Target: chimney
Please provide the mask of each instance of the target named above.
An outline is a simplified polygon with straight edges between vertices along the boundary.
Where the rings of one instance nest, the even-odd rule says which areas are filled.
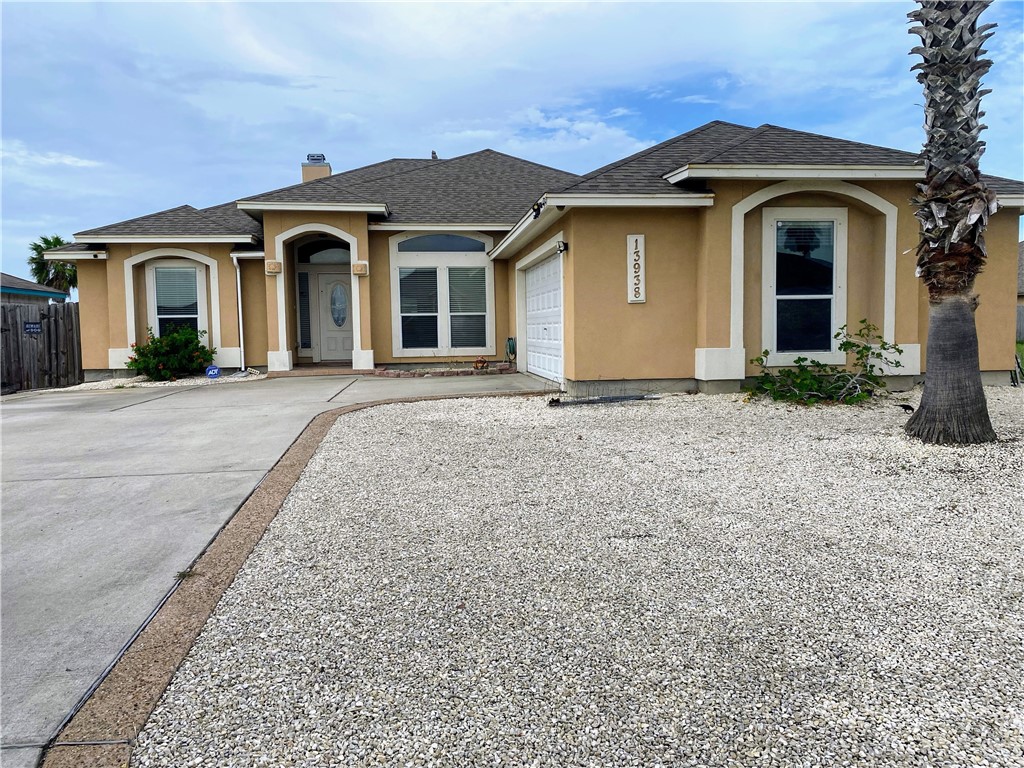
[[[332,175],[331,165],[326,162],[325,155],[317,153],[307,155],[306,162],[302,163],[302,182],[307,182],[315,179],[324,178]]]

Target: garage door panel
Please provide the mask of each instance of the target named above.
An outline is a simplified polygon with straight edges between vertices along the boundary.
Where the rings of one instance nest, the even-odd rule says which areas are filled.
[[[556,256],[528,269],[526,275],[527,371],[558,382],[563,380],[562,271],[560,257]]]

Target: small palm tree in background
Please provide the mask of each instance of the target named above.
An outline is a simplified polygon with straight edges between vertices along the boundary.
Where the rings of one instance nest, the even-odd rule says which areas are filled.
[[[65,240],[58,235],[40,237],[37,241],[30,244],[31,255],[27,258],[33,280],[37,283],[51,287],[64,292],[68,292],[73,288],[77,288],[77,267],[72,263],[45,260],[44,255],[46,251],[68,244]]]
[[[908,31],[921,37],[922,44],[911,51],[924,59],[912,67],[924,88],[926,141],[924,152],[926,178],[913,201],[922,229],[917,255],[917,272],[929,294],[929,324],[925,383],[921,404],[905,427],[908,434],[930,443],[968,444],[995,441],[981,379],[975,313],[979,299],[973,292],[975,279],[986,262],[984,234],[989,215],[997,210],[996,194],[987,188],[979,175],[979,161],[986,145],[979,138],[982,128],[980,102],[985,93],[980,82],[991,65],[982,48],[995,24],[977,25],[978,18],[992,0],[918,0],[921,7],[907,15],[916,25]]]

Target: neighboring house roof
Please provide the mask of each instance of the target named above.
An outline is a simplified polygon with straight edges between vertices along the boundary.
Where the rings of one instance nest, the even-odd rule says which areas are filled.
[[[397,159],[247,198],[242,203],[377,203],[388,206],[388,224],[515,224],[523,211],[547,191],[578,180],[578,176],[488,149],[446,160],[419,160]]]
[[[111,238],[134,237],[201,237],[236,238],[243,242],[261,234],[261,225],[243,211],[239,211],[233,202],[200,211],[189,204],[98,228],[77,233],[75,237],[81,241],[90,240],[105,242]]]
[[[0,273],[0,293],[39,296],[49,298],[57,298],[66,299],[68,294],[51,287],[37,283],[5,273]]]

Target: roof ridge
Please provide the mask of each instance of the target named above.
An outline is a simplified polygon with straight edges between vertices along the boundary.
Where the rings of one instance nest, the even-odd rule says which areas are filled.
[[[745,136],[739,137],[712,151],[707,152],[689,161],[688,165],[692,164],[707,163],[712,159],[730,150],[734,149],[759,136],[767,132],[769,125],[763,124]]]
[[[447,159],[443,162],[449,162],[466,158],[476,155],[488,153],[512,160],[535,167],[580,178],[584,178],[577,174],[547,165],[515,156],[490,148],[484,148],[484,149]]]
[[[747,126],[719,120],[714,120],[647,148],[622,159],[601,167],[582,176],[581,181],[567,187],[563,191],[571,189],[584,181],[594,179],[626,164],[683,140],[690,138],[714,127],[721,126],[727,126],[752,130]]]
[[[900,153],[919,159],[922,153],[915,153],[889,147],[861,142],[843,138],[794,129],[767,123],[758,128],[770,129],[822,139],[843,143],[860,147],[865,147],[873,149],[882,149],[887,151]]]
[[[100,227],[96,227],[73,234],[74,237],[92,232],[101,232],[114,226],[118,226],[128,224],[150,218],[160,215],[184,209],[190,209],[198,214],[198,210],[188,204],[183,204],[168,209],[138,216],[125,220],[106,225]]]

